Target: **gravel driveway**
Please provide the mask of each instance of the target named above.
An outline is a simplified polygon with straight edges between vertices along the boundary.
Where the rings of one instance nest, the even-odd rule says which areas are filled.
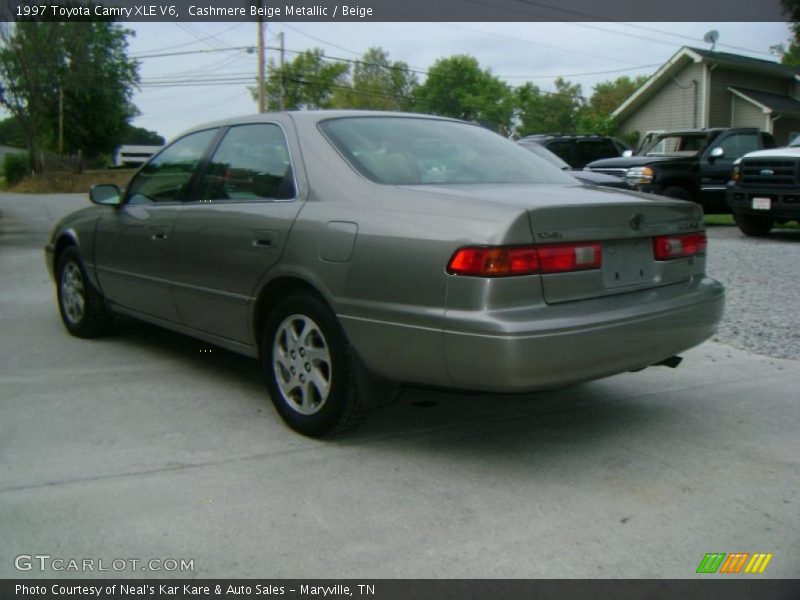
[[[795,319],[800,315],[800,230],[774,230],[767,238],[747,238],[735,227],[714,226],[708,228],[709,246],[708,273],[726,286],[726,303],[724,316],[718,333],[714,340],[760,354],[782,358],[800,359],[800,330]]]

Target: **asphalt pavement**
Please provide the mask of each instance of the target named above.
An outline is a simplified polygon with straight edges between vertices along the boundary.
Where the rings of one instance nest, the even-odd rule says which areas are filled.
[[[773,553],[765,573],[735,577],[799,577],[800,569],[800,361],[761,355],[713,341],[686,353],[679,369],[653,368],[549,393],[519,396],[463,395],[408,389],[396,404],[379,410],[356,432],[328,441],[307,440],[284,427],[268,400],[258,363],[186,337],[128,321],[112,336],[90,341],[69,337],[60,323],[42,249],[55,219],[86,202],[84,196],[0,196],[0,578],[61,576],[327,578],[689,578],[708,552]],[[20,555],[95,561],[138,560],[119,572],[31,570],[18,571]],[[163,560],[192,561],[192,571],[164,571]],[[150,558],[162,561],[161,571],[140,569]],[[730,229],[710,232],[714,236],[733,237]]]

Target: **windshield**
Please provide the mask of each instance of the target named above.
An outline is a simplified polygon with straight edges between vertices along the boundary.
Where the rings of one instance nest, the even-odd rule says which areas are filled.
[[[790,142],[789,146],[792,147],[799,147],[800,145],[800,135],[798,135]]]
[[[547,161],[561,170],[568,170],[571,168],[569,164],[563,160],[558,156],[543,146],[535,143],[525,142],[520,142],[519,145],[533,153],[537,156]]]
[[[424,118],[384,117],[345,117],[327,120],[320,123],[321,130],[355,169],[373,182],[395,185],[406,185],[448,183],[552,183],[575,184],[574,180],[550,164],[510,141],[481,127],[461,122]]]
[[[669,133],[656,136],[642,148],[641,155],[648,156],[695,156],[706,147],[708,140],[708,134],[704,133],[685,133],[681,134],[673,133]]]

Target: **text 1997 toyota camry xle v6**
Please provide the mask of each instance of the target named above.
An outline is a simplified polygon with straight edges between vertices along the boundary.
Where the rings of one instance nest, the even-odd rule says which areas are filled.
[[[361,420],[370,406],[392,397],[398,383],[477,391],[520,392],[550,389],[662,363],[711,337],[721,316],[724,293],[721,285],[705,276],[706,237],[700,208],[696,204],[583,185],[514,143],[475,125],[429,116],[368,112],[300,112],[252,116],[201,126],[184,134],[151,159],[134,177],[123,194],[114,186],[95,186],[90,196],[95,205],[69,215],[58,224],[46,249],[47,263],[56,280],[59,309],[68,332],[83,337],[98,335],[112,313],[133,316],[261,360],[267,375],[269,394],[282,418],[296,431],[317,436],[341,430]]]

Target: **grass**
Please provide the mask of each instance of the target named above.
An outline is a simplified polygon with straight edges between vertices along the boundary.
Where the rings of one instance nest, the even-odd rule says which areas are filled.
[[[93,185],[102,183],[111,184],[116,184],[121,187],[125,187],[136,170],[132,169],[114,169],[112,170],[88,170],[78,174],[67,172],[38,174],[9,187],[8,191],[19,193],[87,193]]]
[[[735,226],[732,215],[728,214],[727,215],[721,214],[711,214],[709,215],[705,215],[704,219],[707,226]]]
[[[707,226],[715,227],[720,226],[720,227],[735,226],[735,223],[732,215],[714,214],[705,215],[704,219]],[[775,227],[777,228],[795,230],[800,230],[800,225],[795,221],[791,221],[783,224],[776,224]]]

